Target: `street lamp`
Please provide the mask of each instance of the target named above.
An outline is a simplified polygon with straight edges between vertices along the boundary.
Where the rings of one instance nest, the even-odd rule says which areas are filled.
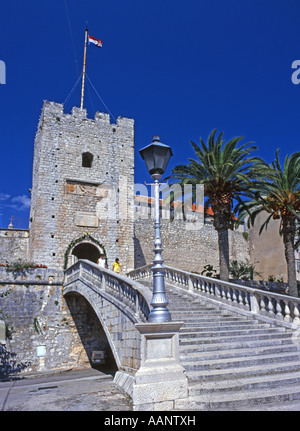
[[[173,155],[170,147],[160,142],[158,136],[153,136],[153,140],[152,143],[140,150],[139,153],[145,162],[150,175],[154,181],[154,192],[155,214],[154,228],[155,230],[154,253],[155,251],[154,265],[151,269],[153,273],[153,294],[151,302],[152,309],[148,317],[148,322],[155,322],[159,323],[164,322],[171,321],[171,315],[167,308],[168,302],[166,295],[164,279],[165,274],[163,264],[163,260],[161,255],[162,249],[161,245],[160,224],[159,186],[159,182],[163,173],[164,173],[171,156]]]

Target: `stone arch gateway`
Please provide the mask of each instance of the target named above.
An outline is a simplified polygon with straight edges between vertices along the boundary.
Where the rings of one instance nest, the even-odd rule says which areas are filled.
[[[84,235],[72,241],[69,245],[65,253],[64,264],[64,268],[66,269],[77,262],[79,259],[83,259],[88,260],[96,264],[101,254],[107,259],[106,251],[104,245],[94,238],[88,233],[85,233]]]

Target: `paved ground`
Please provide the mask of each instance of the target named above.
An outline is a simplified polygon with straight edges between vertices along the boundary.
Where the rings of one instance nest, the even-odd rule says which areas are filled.
[[[118,390],[113,383],[113,377],[111,374],[98,371],[94,369],[71,371],[47,375],[29,376],[8,381],[0,381],[0,410],[3,411],[132,411],[132,405],[129,399]]]

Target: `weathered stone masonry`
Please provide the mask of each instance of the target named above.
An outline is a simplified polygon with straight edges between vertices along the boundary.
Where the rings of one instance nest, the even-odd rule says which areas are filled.
[[[207,225],[200,222],[198,228],[191,223],[180,220],[175,220],[171,222],[168,220],[161,220],[161,227],[162,245],[163,249],[162,256],[166,265],[187,271],[198,272],[199,274],[207,263],[213,265],[214,269],[218,270],[219,266],[218,241],[217,232],[212,225]],[[135,220],[135,266],[136,268],[153,262],[154,255],[153,250],[154,236],[153,221],[149,220]],[[229,231],[230,259],[236,259],[244,261],[250,256],[249,251],[249,243],[244,237],[242,231]]]
[[[78,257],[95,261],[97,254],[89,254],[93,248],[99,254],[102,250],[106,255],[110,269],[115,257],[119,257],[125,272],[153,261],[154,232],[152,219],[134,221],[134,120],[119,117],[116,124],[111,124],[108,114],[96,113],[95,119],[87,119],[85,110],[73,108],[71,115],[63,113],[63,105],[45,101],[39,122],[35,140],[29,230],[0,229],[0,263],[13,262],[19,259],[45,265],[48,269],[34,269],[14,274],[0,267],[0,320],[4,320],[12,335],[6,339],[7,350],[17,353],[16,362],[26,364],[26,371],[35,371],[44,366],[48,369],[59,369],[90,366],[92,350],[107,349],[112,364],[114,358],[101,322],[108,322],[111,339],[118,347],[119,361],[123,368],[129,371],[138,368],[140,357],[139,347],[136,343],[133,323],[124,320],[121,313],[101,297],[97,299],[102,319],[97,317],[88,300],[78,291],[62,296],[63,269],[77,260],[76,247],[81,246],[86,255]],[[208,262],[218,269],[217,234],[213,227],[201,224],[201,228],[194,230],[193,224],[178,220],[162,220],[162,230],[163,256],[165,264],[186,270],[200,272]],[[230,232],[231,258],[245,259],[249,255],[248,244],[240,232]],[[43,363],[37,355],[38,346],[45,346],[46,355]]]
[[[28,269],[12,272],[0,267],[0,276],[3,281],[0,286],[0,320],[2,324],[0,328],[0,343],[4,343],[6,351],[13,355],[15,368],[19,367],[25,372],[48,370],[59,370],[73,368],[84,368],[95,365],[92,360],[94,351],[105,351],[107,355],[107,366],[112,370],[121,369],[126,372],[132,373],[139,368],[140,360],[140,344],[134,324],[136,319],[123,303],[121,307],[111,299],[107,293],[100,295],[79,279],[63,288],[64,272],[56,270],[43,268]],[[0,349],[0,379],[8,368],[9,362],[5,358]],[[44,348],[45,354],[41,359],[38,354],[40,346]],[[6,335],[3,334],[3,321],[6,327]],[[94,276],[99,276],[97,266]]]
[[[63,275],[62,271],[44,269],[29,269],[15,273],[7,272],[5,268],[0,268],[0,277],[7,282],[0,285],[0,316],[4,321],[7,327],[6,349],[15,356],[16,365],[26,365],[24,372],[36,371],[40,370],[41,364],[37,352],[38,346],[45,346],[46,356],[43,365],[48,369],[63,369],[73,367],[84,367],[89,366],[89,359],[78,332],[68,306],[62,295],[62,285]],[[86,326],[87,333],[90,327]]]
[[[28,258],[28,244],[29,232],[28,230],[10,229],[0,229],[0,263],[3,264],[7,262],[11,263],[21,259],[26,261]]]
[[[52,102],[45,102],[43,108],[35,140],[30,221],[29,260],[41,262],[52,268],[63,269],[66,251],[70,243],[88,233],[103,246],[110,266],[117,255],[123,263],[125,269],[133,268],[134,262],[133,237],[134,155],[134,135],[133,120],[119,117],[116,124],[110,124],[109,115],[96,112],[94,121],[86,118],[86,109],[73,108],[72,115],[64,114],[62,105]]]

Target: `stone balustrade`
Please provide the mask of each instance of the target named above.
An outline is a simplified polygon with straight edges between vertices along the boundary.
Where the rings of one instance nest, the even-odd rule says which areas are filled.
[[[86,260],[80,260],[65,271],[65,279],[64,284],[65,288],[79,277],[90,283],[90,287],[93,286],[93,289],[98,289],[98,292],[104,292],[112,297],[125,308],[130,309],[133,313],[137,322],[145,322],[150,311],[151,294],[149,290],[140,284],[104,268],[100,268],[98,265]]]
[[[165,276],[171,283],[195,296],[199,295],[208,301],[221,304],[226,308],[244,315],[254,315],[261,320],[270,322],[274,324],[294,329],[299,328],[300,322],[300,298],[284,295],[227,282],[193,273],[188,272],[165,266]],[[129,277],[135,280],[151,276],[151,264],[132,271],[128,273]]]

